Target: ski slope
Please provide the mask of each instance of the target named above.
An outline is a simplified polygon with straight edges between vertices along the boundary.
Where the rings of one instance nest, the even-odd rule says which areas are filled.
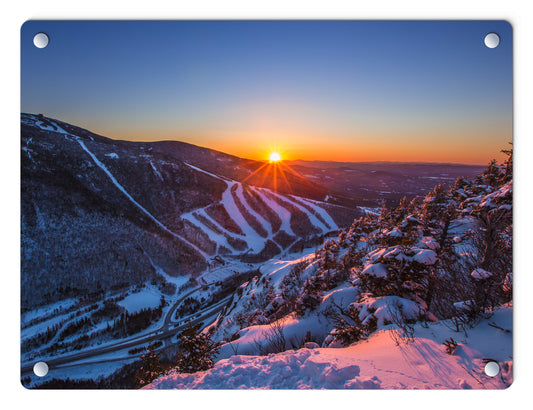
[[[226,184],[220,203],[233,221],[241,230],[242,234],[235,233],[209,215],[206,211],[207,207],[197,209],[181,215],[181,218],[186,220],[208,235],[210,239],[216,242],[218,248],[224,247],[235,254],[243,253],[228,241],[228,237],[246,242],[247,249],[243,252],[260,253],[268,240],[273,240],[278,232],[283,231],[289,235],[296,236],[291,226],[292,213],[283,203],[288,203],[303,213],[309,220],[312,226],[324,234],[339,228],[326,210],[319,206],[318,202],[299,197],[278,193],[266,188],[250,187],[245,188],[257,195],[265,205],[277,215],[281,222],[281,226],[276,230],[272,223],[257,209],[249,202],[244,194],[244,187],[242,183],[217,175],[185,162],[188,167],[205,174]],[[266,238],[255,228],[246,213],[252,216],[267,234]],[[244,212],[238,207],[238,202],[245,208]]]

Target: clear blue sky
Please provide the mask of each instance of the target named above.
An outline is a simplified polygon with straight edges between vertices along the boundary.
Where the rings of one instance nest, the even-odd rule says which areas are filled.
[[[487,163],[512,138],[512,29],[508,23],[500,21],[427,22],[303,21],[105,22],[29,21],[22,26],[21,111],[39,113],[79,125],[111,138],[138,140],[177,139],[256,159],[265,158],[271,150],[279,150],[287,158],[357,161],[372,160],[394,160]],[[34,48],[32,41],[34,34],[41,31],[50,35],[50,45],[44,49]],[[488,32],[497,32],[502,39],[499,48],[487,49],[482,40]]]

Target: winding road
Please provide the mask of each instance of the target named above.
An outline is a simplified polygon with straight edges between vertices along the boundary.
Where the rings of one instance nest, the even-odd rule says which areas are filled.
[[[22,363],[21,368],[21,376],[33,373],[33,365],[40,360],[46,362],[50,370],[62,367],[71,367],[79,365],[85,365],[131,359],[135,356],[120,358],[112,358],[90,362],[75,363],[81,360],[87,359],[149,343],[155,340],[163,340],[171,337],[181,332],[191,323],[198,323],[220,312],[233,295],[230,295],[215,303],[206,307],[190,316],[190,321],[185,318],[180,319],[184,323],[178,326],[173,323],[172,319],[177,309],[185,299],[209,284],[206,284],[192,289],[177,300],[168,311],[161,326],[157,329],[145,334],[126,339],[100,347],[85,350],[71,354],[57,357],[33,359],[31,362]]]

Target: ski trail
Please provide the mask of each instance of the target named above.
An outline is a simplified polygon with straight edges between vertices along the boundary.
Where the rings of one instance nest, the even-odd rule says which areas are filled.
[[[162,182],[163,180],[163,178],[161,174],[157,168],[155,166],[151,160],[150,159],[150,164],[154,172],[159,178]]]
[[[243,192],[243,188],[242,184],[239,184],[235,193],[236,193],[241,202],[252,216],[254,216],[260,223],[267,232],[269,239],[273,233],[271,224],[263,217],[253,209],[251,205],[247,202]]]
[[[96,157],[86,146],[81,140],[77,138],[76,140],[79,144],[89,155],[97,166],[102,169],[117,188],[138,208],[144,213],[154,222],[166,232],[180,240],[184,242],[188,245],[200,253],[206,260],[209,256],[197,246],[190,242],[185,238],[175,233],[170,230],[158,220],[132,197],[120,183],[116,180],[112,174],[103,163],[99,161]]]
[[[330,230],[334,230],[339,229],[338,225],[337,225],[327,211],[318,205],[317,201],[310,200],[306,198],[298,197],[294,197],[296,198],[310,207],[318,214],[320,215],[327,225],[328,225]]]
[[[312,225],[320,229],[324,233],[326,233],[331,229],[323,223],[314,215],[310,212],[303,206],[292,200],[288,197],[284,196],[272,191],[272,194],[280,199],[289,203],[307,215]]]
[[[229,230],[223,226],[217,221],[213,218],[207,213],[205,208],[200,209],[193,212],[197,212],[200,214],[217,228],[221,231],[234,238],[244,239],[243,238],[243,236]]]
[[[270,198],[265,192],[271,192],[263,188],[251,187],[261,198],[265,203],[268,206],[278,215],[281,221],[280,229],[291,235],[296,236],[292,230],[290,223],[291,217],[291,213],[287,209],[282,206],[276,201]]]
[[[214,236],[220,236],[220,234],[212,228],[206,225],[194,214],[199,214],[213,225],[220,231],[224,233],[233,238],[244,240],[245,238],[241,235],[231,231],[226,228],[213,218],[206,212],[206,208],[199,208],[201,209],[196,209],[181,216],[182,219],[185,219],[199,227],[203,230],[208,230],[210,236],[212,232]],[[226,245],[234,249],[232,246],[225,242],[221,244],[225,246]]]
[[[186,162],[184,162],[184,164],[197,171],[201,172],[219,180],[223,181],[227,184],[230,182],[236,182],[230,179],[214,174],[192,165]]]
[[[236,251],[229,243],[224,235],[218,233],[205,224],[193,214],[198,213],[205,217],[207,216],[203,209],[199,210],[195,210],[194,213],[189,213],[181,216],[181,218],[188,221],[199,228],[204,232],[208,234],[210,240],[214,241],[218,246],[223,246],[231,250]],[[212,222],[208,217],[207,219]]]
[[[239,209],[232,194],[231,188],[235,185],[240,183],[233,181],[228,183],[228,187],[222,196],[222,200],[221,202],[228,213],[239,226],[244,234],[242,238],[248,244],[246,245],[255,252],[259,252],[263,249],[264,243],[264,239],[253,229]]]
[[[226,183],[227,187],[223,194],[220,202],[224,207],[233,220],[237,223],[244,235],[238,235],[237,237],[245,241],[250,249],[255,252],[258,252],[262,250],[264,246],[264,240],[253,228],[248,222],[245,217],[241,212],[238,207],[231,191],[232,187],[236,185],[240,186],[241,184],[235,181],[209,172],[185,162],[185,164],[191,168],[222,181]],[[225,228],[224,231],[228,231]],[[235,249],[232,246],[231,249]]]

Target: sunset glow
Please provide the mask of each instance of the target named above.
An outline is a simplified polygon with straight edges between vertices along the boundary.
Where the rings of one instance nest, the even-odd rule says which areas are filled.
[[[352,162],[377,161],[486,163],[497,154],[512,138],[512,28],[505,22],[390,22],[386,25],[376,22],[292,22],[288,21],[242,22],[192,22],[121,22],[119,31],[116,22],[100,22],[96,30],[92,22],[27,22],[23,31],[22,110],[61,119],[114,139],[137,141],[177,140],[220,151],[251,160],[268,161],[270,153],[278,151],[286,162],[295,160]],[[31,36],[38,31],[55,33],[54,46],[44,52],[34,47]],[[503,40],[497,49],[484,47],[483,37],[489,31],[497,31]],[[72,57],[58,71],[57,64],[66,54]],[[88,35],[94,40],[85,47],[77,47]],[[84,98],[71,103],[73,90]],[[188,39],[176,46],[175,38]],[[105,71],[100,65],[106,60]]]
[[[279,153],[275,152],[274,152],[270,154],[269,158],[270,162],[277,162],[281,160],[281,155]]]

